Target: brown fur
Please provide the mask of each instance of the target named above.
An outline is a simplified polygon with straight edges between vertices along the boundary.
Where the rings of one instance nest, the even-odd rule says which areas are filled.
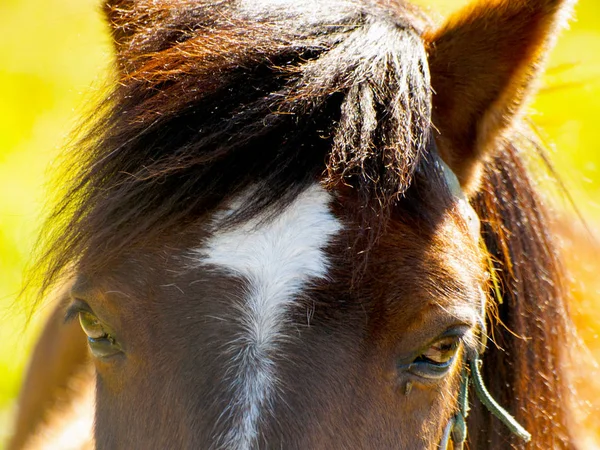
[[[120,83],[92,120],[75,153],[81,169],[67,175],[68,190],[49,220],[38,270],[43,272],[42,292],[65,276],[79,276],[72,297],[86,300],[101,318],[121,330],[123,341],[131,344],[126,362],[96,361],[98,398],[96,435],[98,448],[204,448],[231,425],[232,418],[222,414],[228,402],[226,355],[218,351],[235,336],[236,322],[213,318],[234,316],[236,298],[242,295],[245,281],[202,269],[184,270],[185,251],[207,238],[204,224],[226,201],[253,185],[257,192],[224,227],[231,227],[265,212],[276,214],[308,186],[319,180],[336,195],[335,213],[348,227],[328,250],[332,263],[330,282],[315,285],[299,299],[303,308],[292,319],[296,338],[284,343],[286,357],[280,361],[284,401],[274,403],[275,419],[262,424],[260,445],[290,448],[435,448],[447,419],[454,413],[458,368],[437,384],[420,384],[406,397],[394,361],[419,349],[449,325],[460,306],[478,312],[485,257],[472,241],[440,172],[436,142],[445,161],[457,172],[484,224],[482,235],[501,276],[504,302],[495,307],[506,328],[493,326],[494,341],[484,355],[486,381],[495,395],[535,436],[529,449],[572,448],[576,445],[567,427],[569,393],[562,363],[570,332],[565,290],[545,211],[525,167],[523,138],[518,148],[513,126],[531,89],[533,79],[569,1],[484,1],[420,41],[425,19],[412,7],[401,2],[323,3],[322,20],[312,24],[285,11],[260,11],[259,19],[245,16],[231,2],[143,1],[110,3],[105,7],[117,42]],[[469,424],[470,446],[495,450],[525,447],[479,406],[475,406]],[[22,398],[46,409],[44,397],[25,393]],[[70,378],[67,359],[56,358],[57,371]],[[19,416],[24,435],[34,431],[26,414]],[[374,23],[385,36],[374,40],[369,32]],[[431,87],[423,49],[428,45]],[[64,379],[42,385],[52,392]],[[33,373],[43,361],[34,356]],[[431,119],[439,131],[432,140]]]
[[[65,310],[69,298],[68,293],[60,297],[54,310],[47,320],[31,356],[31,364],[27,371],[27,375],[23,383],[21,395],[19,399],[14,431],[6,450],[20,449],[27,445],[28,441],[32,438],[34,430],[39,430],[43,425],[51,420],[53,414],[67,408],[70,403],[77,397],[78,393],[73,391],[74,385],[74,379],[85,376],[87,367],[90,363],[87,348],[86,338],[77,322],[64,325],[64,318]]]
[[[568,295],[558,251],[554,242],[556,237],[547,226],[549,222],[543,199],[536,195],[519,150],[509,144],[497,154],[484,173],[482,187],[475,200],[478,213],[484,219],[483,235],[488,249],[494,259],[503,289],[503,304],[497,304],[498,318],[503,325],[494,327],[494,340],[485,355],[486,378],[494,395],[515,412],[517,418],[533,431],[533,440],[529,448],[576,448],[565,403],[570,401],[570,381],[566,371],[568,346],[574,344],[572,324],[569,319]],[[513,436],[509,436],[500,423],[484,415],[475,414],[476,421],[485,421],[485,425],[480,424],[472,428],[486,432],[472,431],[472,438],[479,448],[500,448],[508,442],[519,449],[520,443]],[[515,223],[521,224],[518,233],[513,227]]]
[[[454,170],[464,187],[471,192],[477,190],[482,165],[487,161],[504,138],[510,135],[511,128],[518,127],[520,116],[529,99],[537,86],[537,78],[554,43],[559,28],[563,25],[575,1],[569,0],[491,0],[477,3],[454,16],[440,28],[426,35],[426,39],[429,44],[429,58],[434,94],[434,122],[438,131],[437,139],[442,157]]]

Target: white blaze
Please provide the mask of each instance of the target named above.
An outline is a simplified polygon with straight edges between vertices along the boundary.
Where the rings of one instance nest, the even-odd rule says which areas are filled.
[[[224,414],[233,419],[233,427],[219,443],[222,448],[241,450],[253,448],[257,440],[262,413],[269,412],[277,382],[277,375],[273,355],[277,353],[278,345],[285,338],[283,324],[299,293],[313,280],[326,277],[328,264],[324,249],[342,227],[329,208],[331,197],[320,185],[316,184],[299,195],[295,201],[273,218],[258,217],[235,228],[215,232],[204,247],[197,251],[202,263],[216,265],[233,275],[243,278],[247,283],[247,292],[239,307],[240,315],[239,320],[245,331],[231,343],[234,356],[232,365],[234,397],[228,409]]]

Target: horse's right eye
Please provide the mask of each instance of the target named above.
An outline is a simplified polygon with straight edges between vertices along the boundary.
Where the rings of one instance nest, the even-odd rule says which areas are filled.
[[[92,354],[98,358],[107,358],[122,353],[122,350],[106,326],[93,314],[87,311],[79,311],[78,314],[81,327],[88,338],[88,343]]]
[[[106,329],[102,324],[98,318],[91,313],[84,311],[79,311],[79,323],[83,332],[87,335],[88,339],[93,339],[97,340],[102,339],[111,339],[111,338]]]
[[[107,332],[97,317],[88,312],[82,311],[79,314],[79,321],[82,328],[85,333],[89,338],[96,339],[104,339],[109,337]]]
[[[77,317],[81,327],[87,337],[89,347],[92,354],[98,358],[108,358],[123,353],[123,350],[115,338],[113,333],[108,326],[97,317],[92,311],[89,305],[84,300],[76,299],[71,305],[66,312],[65,321],[67,322],[73,320]]]

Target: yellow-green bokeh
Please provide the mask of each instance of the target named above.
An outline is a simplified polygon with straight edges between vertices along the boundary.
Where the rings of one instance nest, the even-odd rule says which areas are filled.
[[[0,42],[0,443],[7,415],[18,388],[18,382],[37,323],[24,332],[25,311],[12,305],[20,286],[23,267],[28,260],[39,224],[45,195],[48,167],[77,121],[108,78],[111,56],[109,41],[101,16],[99,0],[1,0],[0,5],[0,28],[2,35]],[[600,222],[600,152],[596,149],[600,138],[600,126],[596,122],[600,116],[600,2],[596,0],[581,0],[570,29],[564,33],[550,62],[550,69],[544,79],[541,92],[531,109],[532,116],[556,148],[553,157],[561,174],[574,194],[577,203],[593,224]],[[419,0],[421,4],[430,5],[433,14],[439,18],[467,2],[463,0]],[[595,340],[587,343],[600,349],[600,341],[596,335]]]

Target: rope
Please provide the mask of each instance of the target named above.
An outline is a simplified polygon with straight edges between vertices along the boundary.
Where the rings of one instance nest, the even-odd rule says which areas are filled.
[[[469,376],[465,366],[462,372],[461,377],[460,390],[459,388],[458,401],[459,411],[450,419],[444,430],[440,445],[440,449],[445,450],[449,449],[450,440],[452,440],[454,450],[462,450],[467,437],[467,430],[466,419],[469,412],[468,395]]]
[[[476,395],[485,407],[506,426],[508,427],[511,432],[527,442],[531,441],[531,434],[520,425],[512,415],[511,415],[494,400],[484,384],[480,370],[481,362],[478,354],[473,357],[468,359],[468,366],[470,370],[470,377],[465,364],[462,372],[460,387],[458,398],[458,411],[449,421],[444,429],[439,448],[442,450],[449,450],[450,441],[452,441],[454,450],[463,450],[467,437],[467,426],[466,421],[469,411],[468,387],[471,379]]]
[[[517,422],[515,418],[511,415],[496,402],[486,388],[483,381],[480,370],[481,361],[478,354],[473,358],[469,359],[469,365],[473,381],[473,385],[478,398],[494,416],[498,418],[503,424],[509,428],[511,432],[519,437],[526,442],[531,441],[531,434],[522,426]]]

